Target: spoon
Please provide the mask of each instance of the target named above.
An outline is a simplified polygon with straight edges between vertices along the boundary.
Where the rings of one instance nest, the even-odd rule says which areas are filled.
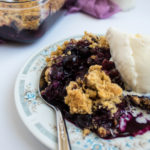
[[[46,69],[48,68],[46,67],[45,67],[42,72],[40,77],[39,84],[39,95],[48,106],[49,106],[55,111],[56,115],[57,130],[58,142],[58,150],[71,150],[70,142],[69,139],[67,130],[65,121],[59,108],[49,103],[42,97],[41,92],[43,89],[43,84],[44,86],[46,82],[45,82],[44,78]]]

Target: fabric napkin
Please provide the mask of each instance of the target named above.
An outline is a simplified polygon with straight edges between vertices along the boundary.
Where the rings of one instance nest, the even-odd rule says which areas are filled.
[[[120,11],[121,10],[118,5],[117,5],[110,0],[67,0],[65,7],[68,9],[68,13],[71,13],[81,11],[86,13],[97,18],[98,18],[102,19],[107,18]]]

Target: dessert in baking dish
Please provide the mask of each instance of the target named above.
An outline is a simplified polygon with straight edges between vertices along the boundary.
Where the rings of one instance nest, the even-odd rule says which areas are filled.
[[[55,13],[62,7],[65,2],[65,0],[34,0],[36,1],[30,0],[15,0],[9,1],[0,1],[0,38],[7,40],[15,41],[20,42],[29,43],[33,42],[38,39],[43,35],[50,25],[54,20],[53,16],[57,17],[61,14]]]

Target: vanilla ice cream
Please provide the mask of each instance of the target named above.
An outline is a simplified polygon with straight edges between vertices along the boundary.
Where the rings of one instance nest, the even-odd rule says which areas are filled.
[[[121,9],[121,10],[126,11],[135,7],[136,3],[136,0],[110,0],[113,2],[117,4]]]
[[[146,93],[150,92],[150,36],[140,35],[134,35],[128,34],[121,32],[116,29],[112,28],[110,28],[107,32],[106,37],[110,46],[110,50],[112,57],[113,60],[124,81],[130,88],[136,92],[142,93]]]

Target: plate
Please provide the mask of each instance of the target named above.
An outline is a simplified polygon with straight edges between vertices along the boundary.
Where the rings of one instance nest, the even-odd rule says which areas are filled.
[[[37,52],[30,57],[22,68],[17,78],[15,86],[15,102],[19,115],[23,122],[29,130],[38,140],[49,148],[53,150],[57,150],[57,140],[56,121],[55,114],[52,109],[45,104],[40,97],[38,93],[38,86],[40,75],[42,70],[46,65],[45,58],[50,55],[52,51],[56,50],[57,46],[63,44],[63,42],[72,38],[78,39],[82,36],[77,36],[75,37],[71,37],[58,42],[44,49]],[[93,133],[90,134],[83,139],[82,131],[71,123],[66,121],[70,139],[71,143],[72,150],[132,150],[140,150],[141,149],[146,150],[150,150],[150,131],[140,136],[132,137],[118,138],[109,140],[105,140],[100,138]]]

